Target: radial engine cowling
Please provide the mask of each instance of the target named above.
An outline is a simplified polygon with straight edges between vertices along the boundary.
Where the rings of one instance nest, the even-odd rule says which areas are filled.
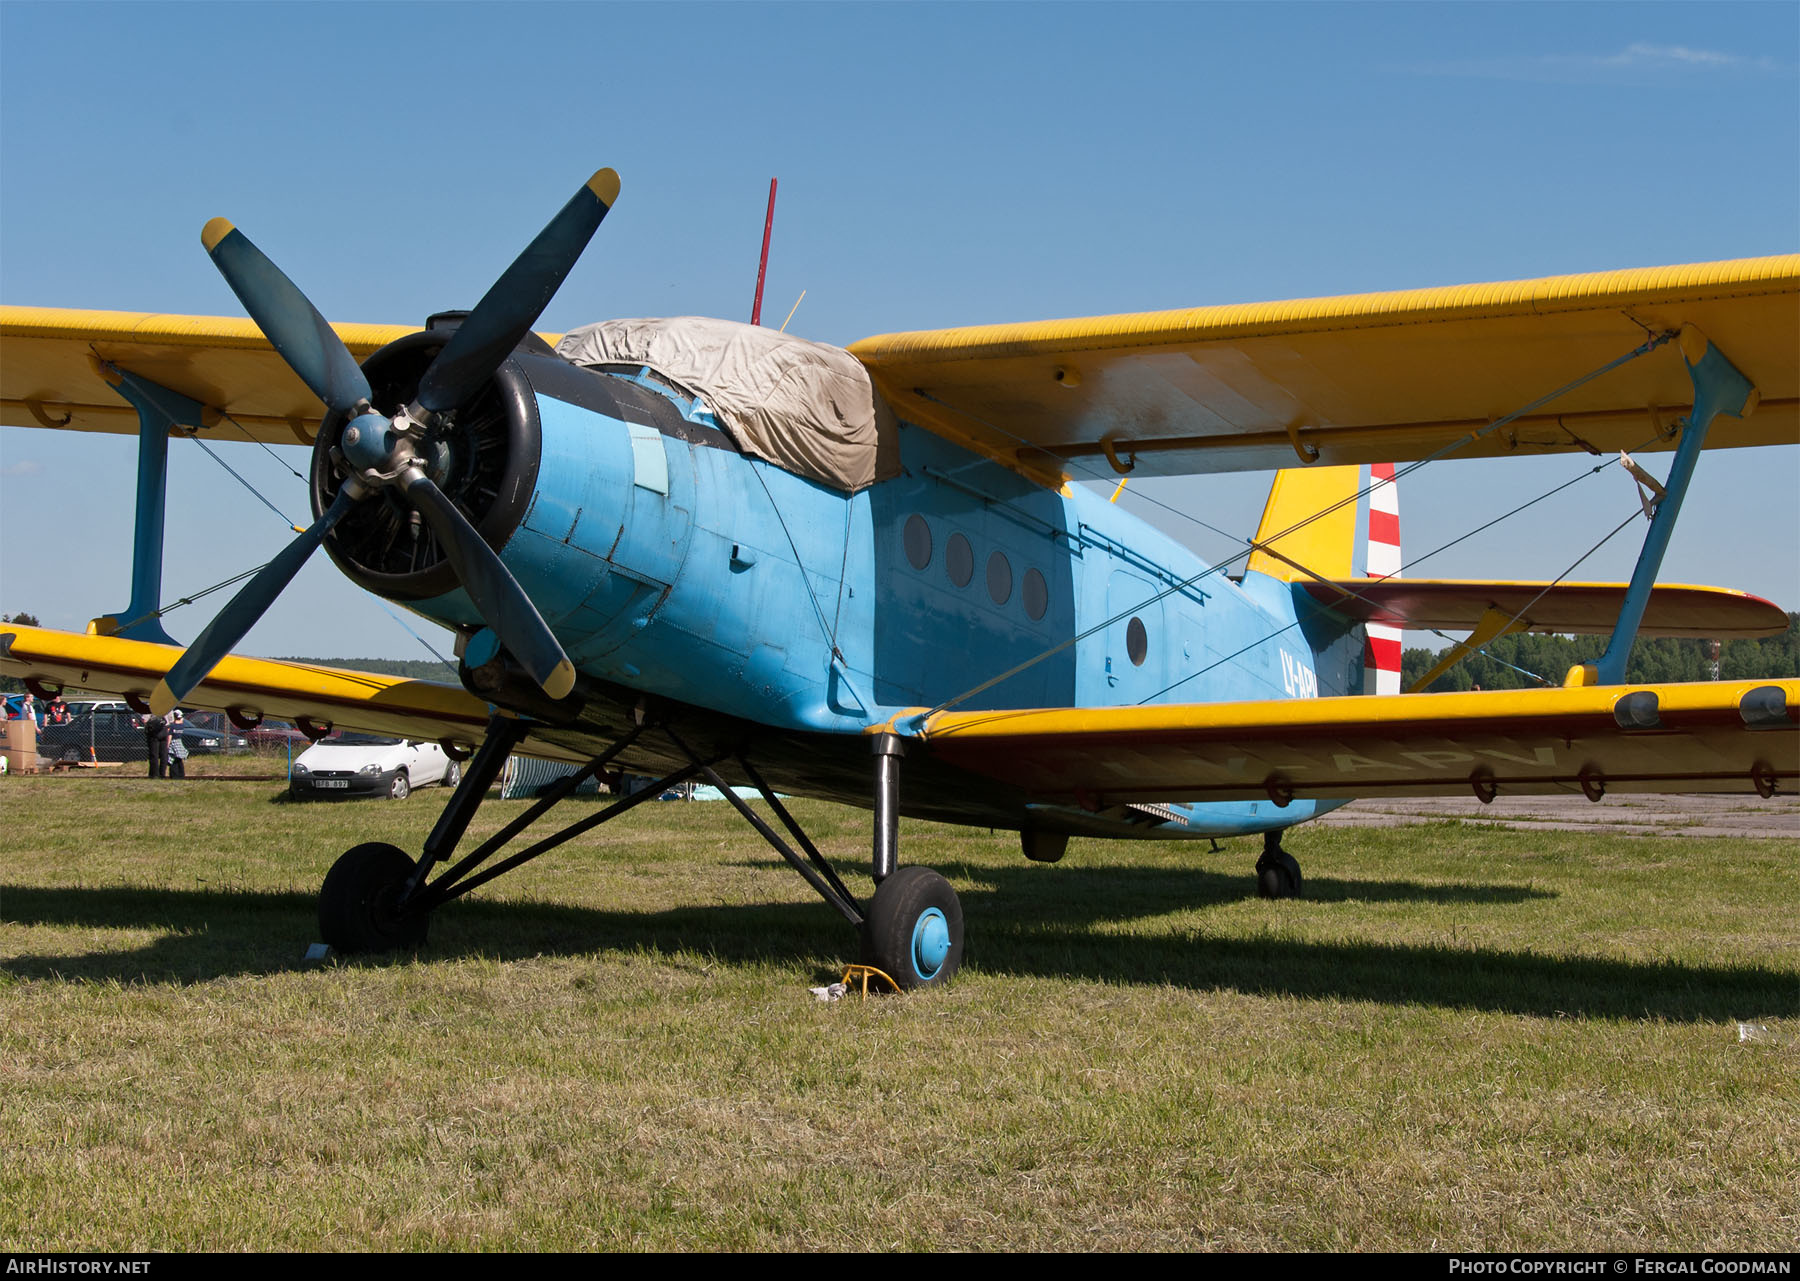
[[[461,508],[486,543],[498,553],[523,519],[536,486],[542,441],[536,399],[521,369],[510,359],[446,422],[431,427],[419,449],[433,482]],[[442,596],[457,589],[457,577],[430,525],[391,487],[355,506],[325,538],[324,548],[343,573],[363,588],[389,599],[412,602]],[[376,409],[390,415],[414,399],[421,377],[454,331],[454,324],[435,326],[397,340],[372,354],[362,365]],[[315,440],[310,489],[315,517],[330,507],[343,480],[331,457],[350,418],[335,413],[326,417]],[[548,353],[548,346],[529,334],[520,348]]]

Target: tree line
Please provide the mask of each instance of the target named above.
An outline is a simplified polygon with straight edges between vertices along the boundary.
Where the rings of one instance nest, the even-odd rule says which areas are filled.
[[[1719,643],[1715,661],[1711,641],[1685,638],[1638,639],[1627,664],[1625,679],[1629,684],[1800,677],[1800,613],[1790,613],[1786,633],[1761,639],[1733,639]],[[1521,633],[1498,638],[1431,683],[1427,692],[1529,688],[1543,684],[1560,685],[1571,666],[1597,661],[1605,649],[1608,637]],[[1401,687],[1407,690],[1437,662],[1441,654],[1421,647],[1403,651]]]

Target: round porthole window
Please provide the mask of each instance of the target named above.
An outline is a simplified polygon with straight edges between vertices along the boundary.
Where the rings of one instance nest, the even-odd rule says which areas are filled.
[[[996,551],[989,558],[986,573],[988,590],[993,601],[998,605],[1003,605],[1009,600],[1012,593],[1013,577],[1010,563],[1002,552]]]
[[[1043,619],[1047,610],[1048,600],[1047,585],[1043,575],[1035,568],[1026,570],[1022,585],[1022,602],[1029,617],[1034,621]]]
[[[1140,618],[1134,616],[1129,621],[1126,632],[1127,655],[1134,666],[1142,666],[1146,659],[1148,650],[1147,630]]]
[[[932,553],[932,539],[929,526],[922,516],[913,513],[906,522],[903,531],[903,545],[906,558],[915,570],[923,570],[928,566]]]
[[[973,555],[972,548],[967,538],[962,533],[953,533],[946,542],[946,571],[952,582],[958,587],[967,587],[973,577]]]

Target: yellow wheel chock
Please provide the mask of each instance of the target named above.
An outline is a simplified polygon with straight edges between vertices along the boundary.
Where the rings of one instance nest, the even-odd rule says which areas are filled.
[[[852,964],[846,968],[842,981],[848,989],[853,984],[859,984],[862,997],[865,1001],[869,993],[869,983],[872,978],[886,983],[891,991],[898,993],[901,989],[896,981],[884,971],[876,967],[864,964]]]

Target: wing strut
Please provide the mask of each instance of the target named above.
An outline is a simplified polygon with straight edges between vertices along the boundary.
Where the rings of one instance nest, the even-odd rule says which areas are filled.
[[[171,431],[177,427],[200,428],[219,417],[199,402],[103,361],[91,360],[96,373],[137,411],[139,423],[136,508],[132,560],[132,585],[129,605],[117,614],[102,615],[89,623],[88,632],[168,645],[178,644],[165,631],[160,620],[166,504],[168,445]]]
[[[1687,325],[1681,330],[1679,345],[1694,388],[1693,410],[1682,426],[1682,435],[1663,492],[1659,498],[1615,628],[1605,652],[1597,662],[1572,669],[1566,683],[1574,685],[1613,685],[1623,683],[1626,664],[1709,428],[1720,412],[1745,419],[1754,411],[1760,395],[1755,387],[1695,326]]]

